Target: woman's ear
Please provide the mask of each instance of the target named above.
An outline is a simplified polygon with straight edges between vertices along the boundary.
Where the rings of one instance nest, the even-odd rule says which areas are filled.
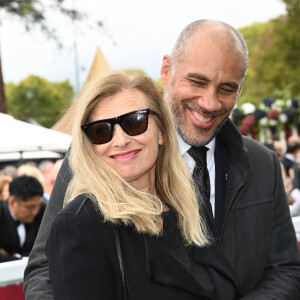
[[[159,131],[159,140],[158,141],[159,145],[163,145],[164,142],[163,137],[163,136],[160,130]]]

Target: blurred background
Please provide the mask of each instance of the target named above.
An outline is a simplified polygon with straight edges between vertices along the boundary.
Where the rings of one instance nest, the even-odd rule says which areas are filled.
[[[161,1],[156,0],[149,2],[134,0],[87,1],[79,0],[32,0],[12,1],[2,0],[0,4],[0,42],[1,56],[0,91],[0,111],[5,112],[21,120],[32,118],[41,125],[51,128],[58,120],[87,79],[98,49],[101,57],[97,65],[106,64],[102,69],[125,70],[137,69],[148,74],[159,83],[161,62],[164,54],[169,53],[180,31],[189,23],[200,18],[208,18],[222,20],[239,29],[244,36],[249,48],[249,66],[239,104],[250,102],[258,106],[266,96],[286,100],[300,95],[300,0],[232,0],[224,1],[220,0],[206,1],[199,0],[173,1],[169,0]]]

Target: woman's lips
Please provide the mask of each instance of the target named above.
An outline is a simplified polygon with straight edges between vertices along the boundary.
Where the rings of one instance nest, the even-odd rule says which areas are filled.
[[[130,160],[136,157],[141,150],[139,148],[138,150],[134,150],[123,152],[117,153],[113,155],[110,155],[109,157],[116,161],[119,161]]]

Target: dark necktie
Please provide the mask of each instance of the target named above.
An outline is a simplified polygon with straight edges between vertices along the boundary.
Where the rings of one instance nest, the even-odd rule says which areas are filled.
[[[20,221],[16,220],[14,220],[15,226],[17,227],[22,223]]]
[[[209,212],[211,216],[213,216],[212,209],[210,201],[210,184],[209,173],[207,167],[206,157],[206,153],[209,149],[205,146],[197,147],[192,146],[188,151],[189,155],[194,159],[195,163],[195,165],[193,173],[193,179],[195,184],[198,188],[198,190],[200,194],[204,199],[204,201]]]

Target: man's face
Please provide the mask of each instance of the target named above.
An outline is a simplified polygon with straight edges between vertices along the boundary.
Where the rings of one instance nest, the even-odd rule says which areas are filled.
[[[41,196],[37,195],[29,198],[25,201],[21,201],[21,200],[13,196],[10,196],[9,199],[10,208],[12,212],[18,221],[25,223],[32,223],[35,217],[38,213],[39,212],[42,200],[41,201]]]
[[[212,38],[209,32],[200,32],[191,41],[189,47],[182,58],[175,65],[171,65],[170,57],[165,56],[163,62],[161,76],[162,74],[162,80],[165,85],[164,94],[165,99],[170,105],[178,132],[189,145],[199,146],[207,144],[218,132],[221,127],[227,119],[236,102],[240,92],[242,84],[242,77],[244,65],[241,54],[235,50],[228,47],[227,42],[224,37],[220,36]]]

